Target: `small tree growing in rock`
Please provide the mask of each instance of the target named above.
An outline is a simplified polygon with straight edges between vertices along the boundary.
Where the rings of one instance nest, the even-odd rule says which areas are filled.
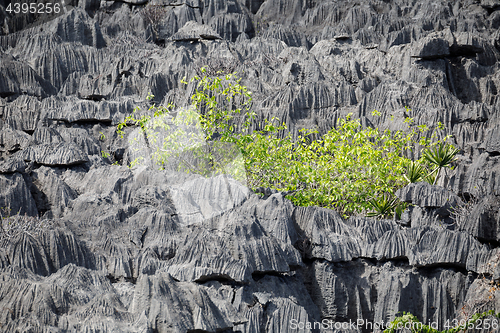
[[[286,127],[275,119],[267,120],[254,131],[249,131],[255,115],[250,109],[252,98],[246,87],[240,84],[240,79],[234,73],[221,76],[207,76],[206,68],[202,68],[203,76],[194,76],[190,82],[196,84],[189,108],[176,109],[172,106],[160,107],[152,106],[149,114],[136,119],[133,114],[117,127],[120,131],[129,122],[138,125],[146,140],[155,143],[157,148],[153,153],[153,158],[162,169],[173,159],[181,170],[209,175],[227,172],[228,166],[236,159],[235,151],[227,148],[229,143],[241,153],[243,160],[232,176],[238,178],[254,189],[262,187],[288,193],[288,197],[295,205],[306,206],[315,205],[335,209],[343,215],[366,214],[376,217],[386,218],[401,211],[404,206],[395,196],[395,191],[408,183],[408,171],[414,163],[404,153],[418,145],[428,150],[448,139],[433,141],[425,139],[416,141],[420,134],[428,131],[427,126],[409,126],[410,131],[382,131],[376,128],[363,128],[359,119],[353,119],[352,115],[339,119],[337,126],[319,138],[316,130],[302,129],[295,140],[290,133],[285,133]],[[444,164],[451,164],[452,158]],[[411,119],[407,119],[406,123],[411,124]],[[381,115],[376,110],[373,115]]]

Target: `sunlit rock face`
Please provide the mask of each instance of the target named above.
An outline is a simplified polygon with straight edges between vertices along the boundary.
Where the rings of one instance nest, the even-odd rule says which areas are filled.
[[[47,13],[49,1],[37,1],[42,14],[16,13],[13,6],[0,4],[0,215],[0,332],[328,332],[345,327],[352,331],[367,332],[375,325],[390,322],[398,312],[407,311],[443,330],[452,319],[464,319],[480,309],[500,311],[496,283],[500,276],[500,101],[499,97],[500,4],[495,1],[410,1],[188,0],[178,2],[137,0],[110,1],[78,0],[59,2],[58,12]],[[240,155],[226,148],[233,156],[226,173],[188,174],[174,158],[159,165],[152,154],[162,148],[130,126],[121,137],[115,129],[137,106],[136,116],[147,114],[152,103],[187,108],[195,86],[180,81],[200,74],[203,65],[209,74],[237,72],[254,97],[252,107],[259,121],[276,117],[295,137],[301,128],[314,128],[323,134],[350,112],[364,125],[388,129],[406,129],[405,117],[414,117],[414,125],[443,123],[454,145],[461,149],[455,169],[443,171],[437,184],[415,183],[398,190],[397,197],[410,204],[399,220],[377,220],[356,215],[346,219],[333,210],[316,207],[296,207],[281,193],[264,188],[259,195],[249,189],[237,168]],[[194,144],[213,149],[198,135]],[[334,323],[361,323],[351,327]],[[171,133],[158,131],[160,138]]]

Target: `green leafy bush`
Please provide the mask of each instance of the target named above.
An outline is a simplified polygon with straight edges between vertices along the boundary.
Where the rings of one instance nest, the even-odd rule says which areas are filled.
[[[139,115],[140,111],[138,107],[117,128],[119,134],[124,135],[123,129],[132,123],[140,129],[130,137],[131,148],[138,152],[144,151],[144,146],[153,150],[151,157],[153,161],[160,169],[173,168],[187,172],[198,173],[207,176],[219,173],[229,174],[236,178],[244,179],[244,172],[240,149],[241,144],[245,141],[255,114],[250,111],[251,95],[245,87],[240,84],[240,79],[234,74],[228,74],[223,77],[194,76],[190,81],[197,86],[191,98],[191,106],[177,109],[174,105],[157,106],[153,103],[146,114]],[[132,160],[131,167],[144,163],[145,156],[140,156]],[[155,96],[149,95],[147,100],[151,100]],[[182,79],[183,84],[190,84]],[[241,123],[238,129],[236,123]]]
[[[370,211],[373,207],[369,200],[385,195],[393,197],[395,190],[405,185],[406,165],[411,161],[403,156],[404,150],[411,148],[414,133],[406,134],[401,131],[393,133],[388,130],[383,132],[373,128],[362,128],[359,119],[352,119],[350,115],[339,120],[337,126],[318,139],[310,140],[311,134],[319,134],[315,131],[307,130],[301,131],[297,140],[293,140],[290,134],[283,138],[278,138],[274,132],[266,134],[262,132],[253,133],[246,147],[245,157],[251,185],[268,187],[283,191],[291,191],[289,198],[297,205],[307,206],[314,205],[336,209],[345,215]],[[386,211],[382,215],[392,215],[392,211]]]
[[[485,329],[489,331],[498,329],[498,318],[500,318],[500,313],[496,313],[493,309],[488,311],[474,314],[470,319],[459,321],[455,319],[451,321],[449,319],[445,324],[445,330],[441,331],[436,328],[432,327],[434,325],[426,325],[420,322],[416,316],[410,313],[404,312],[393,320],[384,331],[384,333],[406,332],[417,333],[457,333],[463,331],[472,330],[472,331]],[[490,321],[482,320],[489,316],[495,317],[495,319]]]
[[[434,183],[440,168],[450,166],[458,150],[444,143],[447,137],[440,141],[425,125],[413,126],[410,118],[405,119],[409,129],[394,131],[362,127],[359,119],[353,119],[352,115],[339,119],[337,126],[322,136],[315,130],[301,130],[295,140],[286,130],[286,126],[275,119],[262,121],[257,130],[249,131],[256,115],[250,109],[252,99],[251,94],[235,74],[228,74],[222,77],[196,76],[189,82],[196,85],[189,108],[176,109],[173,105],[158,107],[153,104],[146,115],[136,117],[136,111],[117,127],[120,132],[129,124],[136,124],[140,130],[132,139],[132,144],[140,140],[155,148],[151,158],[161,168],[174,168],[207,176],[223,172],[245,182],[250,188],[266,187],[289,193],[288,198],[297,205],[306,206],[315,205],[335,209],[345,216],[359,213],[385,218],[402,211],[403,205],[393,196],[396,190],[411,182],[425,180]],[[424,147],[423,157],[417,163],[406,157],[408,151],[418,146]],[[142,162],[137,158],[132,165]],[[373,115],[381,115],[376,110]]]

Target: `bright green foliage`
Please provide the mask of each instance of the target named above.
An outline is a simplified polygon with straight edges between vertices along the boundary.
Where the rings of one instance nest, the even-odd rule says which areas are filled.
[[[228,173],[237,178],[244,178],[243,162],[239,158],[240,153],[233,144],[240,141],[243,134],[238,133],[246,133],[255,115],[249,109],[252,98],[246,87],[240,84],[240,79],[233,74],[229,74],[222,77],[195,77],[190,80],[196,87],[191,99],[191,105],[186,108],[177,108],[171,104],[165,107],[153,104],[146,115],[136,116],[140,109],[136,108],[133,114],[118,125],[118,133],[123,135],[123,129],[129,124],[139,125],[140,133],[131,139],[132,147],[139,151],[146,146],[153,149],[152,157],[155,163],[162,169],[172,166],[185,172],[193,172],[208,176],[220,173]],[[144,157],[140,156],[131,162],[131,167],[144,163]],[[235,127],[237,117],[243,125],[238,132]],[[155,96],[149,95],[147,99],[151,100]],[[183,80],[184,85],[190,84]]]
[[[428,148],[423,151],[423,156],[424,160],[436,167],[432,172],[433,174],[435,171],[436,175],[432,183],[433,185],[437,180],[437,178],[441,169],[447,167],[451,167],[451,165],[456,159],[456,155],[460,150],[452,145],[442,142],[432,148]]]
[[[261,186],[294,193],[288,196],[296,205],[307,206],[316,205],[335,209],[345,216],[359,213],[387,219],[395,214],[400,216],[405,205],[394,196],[396,190],[408,184],[410,176],[412,181],[420,181],[429,177],[426,167],[405,157],[405,151],[413,149],[417,144],[418,133],[425,133],[428,129],[422,126],[406,131],[383,131],[373,128],[362,128],[359,119],[353,119],[349,116],[339,119],[337,126],[317,140],[308,139],[317,131],[303,130],[296,141],[289,135],[284,138],[278,138],[275,132],[266,133],[262,132],[254,133],[244,147],[246,166],[250,185],[254,187]],[[432,142],[419,140],[418,144],[431,146]],[[414,173],[420,170],[420,176],[408,175],[409,171]]]
[[[414,183],[418,182],[423,181],[427,174],[427,170],[426,169],[422,164],[417,161],[412,161],[408,164],[407,169],[407,174],[405,175],[404,176],[406,180],[410,183]]]
[[[396,131],[362,128],[359,119],[352,119],[351,115],[339,119],[336,127],[320,137],[316,130],[302,130],[294,140],[290,134],[284,135],[285,126],[272,119],[261,124],[261,130],[248,131],[256,115],[250,109],[251,95],[234,73],[220,77],[194,77],[190,82],[196,85],[189,108],[175,109],[173,105],[158,107],[152,105],[147,115],[136,117],[136,111],[118,126],[119,134],[127,124],[136,124],[141,131],[132,139],[156,148],[152,155],[154,161],[161,169],[173,165],[178,169],[208,176],[220,173],[228,174],[254,188],[266,187],[290,193],[287,197],[297,205],[304,206],[316,205],[335,209],[345,216],[358,213],[387,218],[395,213],[400,214],[404,206],[394,196],[395,191],[410,182],[428,179],[434,172],[428,172],[430,163],[422,160],[417,164],[406,157],[406,152],[418,145],[429,148],[436,144],[425,138],[417,142],[417,137],[428,131],[426,125],[412,126],[412,119],[406,119],[409,129]],[[142,156],[133,162],[131,166],[142,163]]]
[[[457,148],[443,141],[449,138],[447,137],[442,141],[438,141],[433,144],[428,141],[422,141],[426,146],[422,152],[422,157],[417,161],[412,162],[408,165],[407,172],[405,177],[408,182],[413,183],[421,181],[425,181],[431,184],[435,184],[438,179],[440,170],[443,168],[452,167],[452,163],[456,161],[456,156],[460,150]]]
[[[303,206],[315,205],[336,209],[343,214],[363,213],[374,208],[369,200],[385,195],[392,203],[394,192],[407,183],[404,177],[409,159],[403,157],[403,152],[413,146],[412,138],[416,133],[392,132],[388,130],[382,132],[373,128],[362,128],[359,120],[349,117],[340,119],[337,126],[324,135],[320,139],[310,140],[311,134],[317,134],[317,131],[302,131],[296,141],[289,135],[284,138],[278,138],[274,132],[266,134],[261,132],[253,134],[246,147],[245,159],[251,185],[274,188],[281,191],[294,191],[289,197],[295,204]],[[387,216],[392,215],[395,205],[390,204],[382,215]]]
[[[440,143],[434,147],[425,150],[423,155],[426,160],[440,168],[446,167],[450,166],[455,159],[455,155],[459,152],[459,149],[448,144]]]
[[[372,206],[373,211],[366,214],[367,217],[388,218],[392,217],[395,212],[399,219],[405,205],[396,198],[387,194],[380,195],[382,196],[372,198],[367,202]]]
[[[468,321],[464,320],[457,326],[440,331],[428,325],[421,323],[416,316],[410,313],[403,312],[402,315],[397,317],[391,322],[386,330],[384,330],[384,333],[393,333],[401,331],[416,333],[450,333],[465,332],[469,329],[473,331],[476,326],[476,323],[481,319],[479,331],[485,328],[485,323],[482,319],[489,316],[493,316],[500,319],[500,313],[496,313],[493,309],[488,311],[474,314]],[[486,329],[489,331],[490,327]]]
[[[239,138],[238,132],[245,132],[247,131],[255,115],[254,113],[249,111],[252,100],[251,94],[246,87],[240,84],[241,78],[236,77],[236,74],[228,74],[223,77],[217,77],[213,78],[206,76],[201,78],[196,76],[191,79],[192,82],[197,84],[197,88],[191,97],[192,107],[198,114],[198,119],[201,129],[207,140],[211,140],[215,137],[220,137],[220,141],[227,142],[236,142]],[[240,131],[237,131],[235,127],[235,118],[241,118],[243,125]],[[204,67],[201,72],[205,72]],[[185,80],[181,81],[186,84]]]

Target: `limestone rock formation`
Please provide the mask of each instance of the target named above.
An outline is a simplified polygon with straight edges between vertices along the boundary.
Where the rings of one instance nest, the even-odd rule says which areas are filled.
[[[500,67],[500,7],[498,1],[412,1],[192,0],[172,1],[150,0],[66,0],[58,13],[42,15],[10,12],[0,5],[0,331],[69,332],[319,332],[345,331],[327,324],[361,322],[351,331],[372,332],[374,323],[390,322],[399,311],[408,311],[442,329],[447,321],[490,308],[499,311],[497,282],[500,277],[500,231]],[[336,211],[318,207],[295,207],[283,193],[263,188],[254,191],[227,175],[206,177],[150,164],[128,168],[133,160],[154,151],[145,144],[138,152],[129,141],[135,128],[126,128],[123,138],[116,133],[116,125],[133,113],[146,116],[152,103],[186,107],[196,86],[180,82],[200,73],[203,65],[210,76],[237,71],[252,94],[257,122],[276,117],[295,137],[303,127],[324,133],[350,112],[364,125],[388,129],[406,129],[405,118],[414,118],[414,126],[443,124],[451,142],[461,149],[453,170],[445,171],[436,186],[425,183],[409,184],[398,191],[399,198],[409,204],[399,220],[380,220],[358,216],[343,218]],[[301,330],[297,323],[317,324]]]

